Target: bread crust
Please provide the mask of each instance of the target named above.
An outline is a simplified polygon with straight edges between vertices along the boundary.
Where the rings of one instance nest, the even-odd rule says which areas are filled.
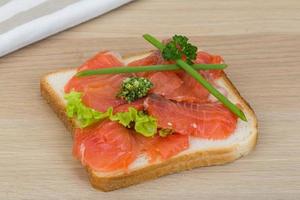
[[[40,90],[41,94],[57,115],[63,122],[65,126],[71,133],[71,134],[73,138],[73,134],[76,127],[76,122],[72,119],[68,118],[65,111],[65,106],[63,102],[62,103],[60,99],[56,94],[56,93],[51,86],[47,81],[47,78],[53,74],[67,71],[72,69],[68,68],[70,69],[65,69],[50,73],[42,77],[40,81]]]
[[[149,166],[126,173],[108,176],[99,176],[97,172],[87,167],[87,170],[92,186],[103,191],[110,191],[136,184],[152,179],[158,178],[158,177],[174,173],[199,167],[218,165],[229,163],[247,154],[255,147],[257,138],[257,119],[254,112],[250,106],[239,93],[225,73],[221,77],[230,89],[239,99],[244,110],[250,114],[254,121],[253,131],[243,144],[244,145],[235,144],[225,148],[213,148],[184,155],[176,156],[165,161],[150,165]],[[71,69],[66,69],[45,75],[41,80],[40,83],[41,94],[51,106],[57,115],[63,122],[72,135],[73,136],[76,125],[75,120],[67,118],[64,102],[61,101],[52,87],[47,81],[48,77],[49,76],[55,73],[64,72]]]

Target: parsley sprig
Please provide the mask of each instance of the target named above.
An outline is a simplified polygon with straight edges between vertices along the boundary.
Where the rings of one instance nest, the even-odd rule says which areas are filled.
[[[173,36],[171,41],[168,42],[162,52],[163,57],[167,60],[173,60],[180,59],[184,57],[186,58],[186,62],[189,64],[193,64],[193,60],[195,60],[197,55],[197,47],[188,42],[189,39],[187,37],[179,35],[174,35],[176,36]]]

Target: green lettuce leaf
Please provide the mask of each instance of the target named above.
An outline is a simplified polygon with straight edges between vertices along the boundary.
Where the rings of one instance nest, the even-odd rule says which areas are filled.
[[[141,111],[137,111],[134,107],[129,107],[127,112],[121,112],[117,113],[114,115],[110,116],[110,120],[115,121],[117,121],[124,126],[129,128],[132,126],[134,126],[135,131],[147,137],[149,137],[154,136],[157,132],[157,120],[153,117],[148,115]]]
[[[93,109],[86,106],[82,103],[81,97],[81,93],[72,91],[64,96],[64,97],[67,101],[66,111],[67,115],[69,118],[76,117],[78,121],[81,128],[87,127],[88,126],[94,123],[104,119],[112,115],[112,107],[108,108],[106,112],[99,112]]]
[[[155,135],[157,132],[157,121],[154,117],[147,115],[143,113],[144,114],[139,113],[137,118],[135,122],[135,127],[136,132],[140,133],[146,137],[150,137]]]
[[[108,118],[112,121],[116,121],[124,126],[128,128],[133,128],[134,126],[135,131],[147,137],[154,136],[157,132],[157,120],[153,117],[148,115],[142,111],[139,111],[132,107],[129,107],[127,112],[119,112],[113,115],[113,108],[109,107],[106,112],[100,112],[88,107],[84,105],[81,98],[82,94],[78,92],[72,91],[64,96],[67,102],[66,111],[68,117],[71,118],[75,117],[79,122],[80,127],[83,128],[88,126],[101,120]]]

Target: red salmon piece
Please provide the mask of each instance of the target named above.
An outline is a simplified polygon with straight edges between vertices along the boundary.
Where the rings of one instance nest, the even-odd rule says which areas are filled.
[[[155,117],[158,121],[158,127],[165,128],[171,128],[176,132],[185,135],[190,135],[202,138],[218,140],[219,139],[224,139],[230,136],[236,128],[237,118],[234,114],[230,112],[227,108],[222,105],[218,103],[205,103],[199,104],[183,103],[171,101],[164,98],[158,95],[150,94],[145,101],[145,107],[149,114]]]
[[[166,98],[180,102],[194,102],[201,103],[206,102],[208,101],[209,93],[205,88],[192,77],[191,76],[191,75],[184,73],[183,75],[182,73],[182,78],[183,84],[179,87],[167,95],[166,94]]]
[[[111,79],[111,81],[118,78],[120,76],[118,75],[99,75],[95,76],[79,77],[74,76],[69,80],[64,89],[66,93],[71,92],[69,91],[74,90],[80,92],[84,91],[84,89],[91,86],[91,87],[95,87],[103,85],[107,79]],[[87,70],[89,69],[106,68],[122,66],[124,66],[123,62],[120,59],[118,55],[112,52],[106,51],[104,52],[100,52],[90,59],[77,69],[77,71]],[[125,75],[121,76],[122,77]]]
[[[153,84],[154,85],[152,91],[151,89],[151,93],[159,94],[165,96],[171,96],[172,93],[183,84],[183,81],[179,78],[175,72],[155,72],[148,76],[148,78]]]
[[[94,56],[88,60],[82,65],[78,68],[78,71],[81,71],[91,69],[107,68],[112,67],[117,67],[124,66],[124,64],[120,55],[116,53],[109,51],[105,51],[97,53],[95,56]]]
[[[83,92],[85,89],[86,88],[90,86],[90,85],[103,84],[103,82],[107,77],[105,74],[105,77],[99,76],[95,76],[79,77],[73,76],[68,82],[65,86],[64,89],[65,93],[68,93],[72,91],[73,90],[79,92]]]
[[[161,64],[163,63],[163,59],[159,51],[154,51],[147,56],[143,58],[137,60],[131,61],[133,62],[128,63],[128,66],[134,66],[138,67],[139,66],[156,65]],[[140,72],[135,74],[140,77],[144,77],[146,78],[150,75],[156,72]]]
[[[159,51],[153,51],[150,55],[140,59],[133,61],[129,63],[128,62],[128,66],[140,66],[153,65],[162,64],[163,62],[163,57],[162,59],[161,55]]]
[[[197,53],[197,57],[196,58],[195,63],[200,64],[220,64],[224,62],[223,58],[220,56],[216,55],[212,55],[202,51],[201,51]],[[222,76],[223,72],[223,70],[203,70],[202,73],[207,79],[213,80],[218,78]]]
[[[88,88],[84,91],[84,95],[82,96],[82,100],[85,105],[96,110],[101,112],[105,112],[109,107],[113,107],[113,108],[126,103],[126,101],[118,98],[116,97],[119,90],[119,85],[115,87],[109,85],[110,82],[107,82],[107,84],[101,87],[97,87],[93,88],[93,87]],[[120,84],[123,79],[120,79]]]
[[[139,110],[143,110],[144,106],[144,102],[145,98],[140,98],[142,99],[139,99],[135,101],[130,103],[126,103],[121,105],[114,108],[114,113],[121,112],[127,112],[129,107],[131,107],[136,108],[134,109],[141,111]]]
[[[175,72],[170,71],[166,72],[161,72],[157,71],[159,72],[146,72],[138,73],[135,75],[147,78],[152,82],[154,86],[152,90],[150,91],[153,93],[159,94],[164,96],[165,95],[171,94],[173,91],[181,86],[183,82],[178,76]],[[132,62],[127,65],[130,66],[139,66],[152,65],[164,64],[168,63],[164,61],[159,51],[155,51],[150,54],[150,55],[146,57]]]
[[[166,98],[182,102],[199,103],[208,102],[209,92],[190,75],[183,71],[179,71],[181,72],[177,72],[178,76],[183,80],[183,84],[177,89],[172,92],[171,94],[166,96]],[[198,52],[197,55],[197,59],[196,57],[195,63],[200,64],[219,64],[223,62],[223,59],[219,56],[217,56],[211,55],[205,52]],[[200,70],[199,73],[201,73],[208,81],[212,82],[217,78],[218,78],[222,75],[223,71],[221,70]]]
[[[100,171],[112,171],[116,170],[127,169],[130,164],[135,160],[138,154],[139,150],[136,140],[133,135],[133,131],[124,127],[116,122],[104,121],[103,122],[88,128],[82,129],[76,129],[75,133],[73,151],[74,156],[78,159],[85,165],[95,170]]]
[[[115,98],[119,90],[122,81],[129,75],[121,74],[114,74],[110,75],[102,75],[82,77],[72,77],[69,81],[65,87],[65,92],[67,93],[73,90],[84,94],[82,99],[84,104],[94,109],[102,112],[107,110],[106,109],[111,106],[114,107],[125,103],[125,101]],[[79,70],[80,71],[88,69],[104,68],[114,67],[123,65],[122,61],[120,60],[118,56],[111,52],[101,52],[99,53],[80,67]]]
[[[164,137],[156,136],[152,138],[150,137],[145,137],[139,134],[136,134],[136,137],[141,149],[141,151],[146,152],[146,153],[150,158],[150,162],[155,162],[157,159],[164,160],[176,155],[189,147],[189,140],[188,135],[184,135],[176,133]]]

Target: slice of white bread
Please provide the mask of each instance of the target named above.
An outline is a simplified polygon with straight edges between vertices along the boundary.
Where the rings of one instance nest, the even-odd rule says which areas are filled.
[[[204,166],[221,165],[235,160],[249,153],[256,146],[257,130],[257,119],[252,109],[242,97],[225,74],[215,82],[224,89],[226,89],[228,97],[232,102],[237,103],[241,106],[249,122],[238,121],[237,127],[235,131],[229,138],[222,140],[210,140],[190,137],[190,147],[177,155],[167,160],[149,164],[147,155],[142,154],[130,165],[128,171],[100,172],[87,168],[91,184],[95,187],[104,191],[109,191],[139,183],[151,179],[185,170]],[[77,126],[77,121],[67,118],[65,111],[65,107],[66,103],[63,97],[64,93],[64,87],[67,82],[75,73],[75,69],[67,69],[51,73],[44,76],[41,80],[41,93],[73,135],[74,130]],[[123,58],[127,63],[133,60],[147,56],[149,52],[137,55]]]

